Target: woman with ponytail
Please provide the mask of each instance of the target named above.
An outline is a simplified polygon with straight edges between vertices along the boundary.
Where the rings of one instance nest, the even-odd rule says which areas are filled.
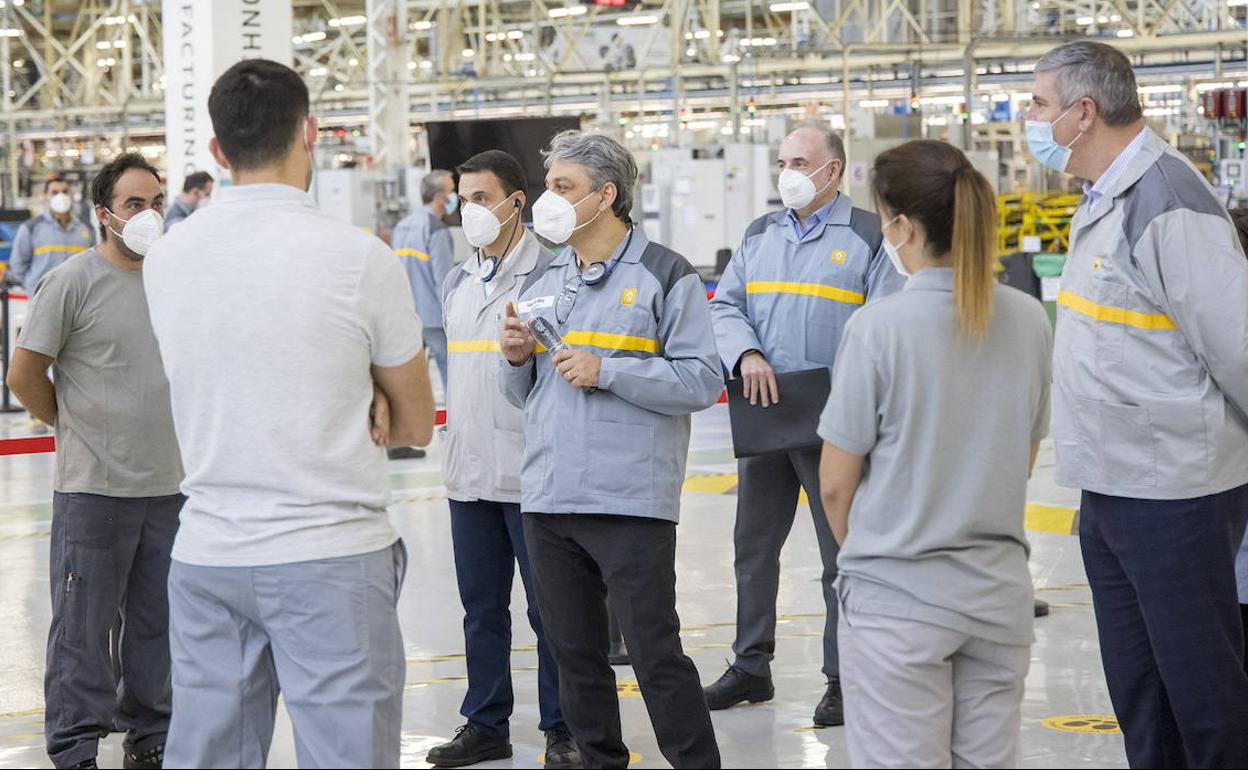
[[[905,290],[861,309],[846,327],[819,433],[825,442],[821,469],[822,501],[841,549],[838,561],[839,633],[848,746],[854,767],[1008,767],[1015,764],[1023,689],[1033,638],[1033,598],[1024,525],[1026,487],[1039,442],[1048,432],[1051,328],[1039,301],[995,281],[995,198],[987,182],[959,150],[944,142],[915,141],[880,154],[874,166],[873,191],[883,224],[884,246],[898,271],[910,277]]]

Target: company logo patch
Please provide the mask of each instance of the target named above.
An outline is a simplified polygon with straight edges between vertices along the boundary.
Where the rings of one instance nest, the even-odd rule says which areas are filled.
[[[847,257],[846,251],[842,249],[835,249],[830,256],[830,260],[832,264],[842,265],[845,264]]]
[[[635,305],[638,290],[634,288],[627,288],[622,290],[620,302],[621,306],[631,306]]]

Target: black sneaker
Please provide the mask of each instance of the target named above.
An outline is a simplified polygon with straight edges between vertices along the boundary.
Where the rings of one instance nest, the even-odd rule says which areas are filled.
[[[814,715],[814,724],[819,727],[842,726],[844,722],[844,704],[839,679],[830,679],[825,694],[817,706]]]
[[[580,754],[570,733],[566,728],[557,728],[546,732],[546,748],[544,758],[544,766],[546,770],[575,770],[582,767]]]
[[[161,770],[163,763],[164,743],[144,752],[138,752],[124,751],[123,766],[124,770]]]
[[[425,450],[412,447],[399,447],[386,450],[388,459],[393,460],[416,459],[424,459],[427,455]]]
[[[627,646],[623,639],[611,643],[609,650],[609,664],[613,666],[627,666],[632,665]]]
[[[450,742],[433,747],[426,755],[426,761],[435,767],[446,768],[454,768],[467,766],[486,761],[512,758],[513,750],[508,739],[486,731],[469,723],[459,728]]]
[[[1048,602],[1040,599],[1034,599],[1034,617],[1038,618],[1046,616],[1050,614],[1050,606]]]
[[[713,684],[703,689],[710,710],[723,710],[742,702],[757,703],[771,700],[774,696],[774,687],[771,677],[761,677],[752,675],[732,664],[725,673]]]
[[[69,766],[70,770],[98,770],[97,758],[93,757],[82,761],[73,765]]]

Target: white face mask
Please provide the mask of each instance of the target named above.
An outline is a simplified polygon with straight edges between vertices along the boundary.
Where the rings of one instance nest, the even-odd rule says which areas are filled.
[[[520,207],[512,204],[514,209],[512,215],[500,223],[494,213],[501,206],[512,203],[513,195],[508,197],[490,209],[481,205],[469,202],[464,205],[461,216],[464,233],[469,243],[474,247],[479,249],[488,246],[498,239],[503,224],[510,222],[519,213]]]
[[[593,222],[602,211],[595,213],[594,217],[583,224],[577,225],[576,207],[598,191],[592,191],[574,204],[548,189],[533,206],[534,228],[538,235],[555,244],[565,244],[575,231],[587,226]]]
[[[817,195],[827,189],[832,183],[831,177],[822,188],[816,189],[810,177],[827,167],[833,161],[830,159],[814,171],[809,176],[791,168],[784,169],[779,176],[778,187],[784,206],[791,209],[800,209],[809,205]]]
[[[66,193],[59,193],[52,195],[49,201],[49,206],[52,212],[56,214],[64,214],[70,211],[73,203],[71,197]]]
[[[109,230],[116,236],[120,238],[128,249],[141,257],[145,257],[151,246],[163,233],[164,220],[162,215],[154,209],[146,209],[125,220],[109,210],[110,215],[124,223],[123,229],[120,234],[110,226]]]
[[[883,247],[895,270],[904,277],[908,278],[912,275],[906,268],[901,258],[899,250],[905,243],[905,241],[897,245],[893,245],[883,231],[899,220],[901,215],[898,215],[891,220],[882,227]]]

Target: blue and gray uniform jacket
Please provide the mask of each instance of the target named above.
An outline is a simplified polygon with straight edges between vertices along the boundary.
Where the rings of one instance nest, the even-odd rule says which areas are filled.
[[[422,207],[401,220],[396,226],[392,238],[392,246],[399,258],[409,279],[417,313],[424,328],[444,328],[441,298],[442,287],[454,264],[454,247],[449,228],[438,215],[426,207]]]
[[[33,294],[43,276],[52,269],[62,264],[75,254],[84,252],[94,246],[95,238],[90,228],[77,217],[72,217],[66,227],[62,227],[51,214],[46,212],[29,220],[20,227],[14,239],[8,272],[13,282],[23,286],[28,294]]]
[[[164,232],[168,232],[172,226],[184,220],[195,212],[196,208],[186,203],[179,196],[166,210],[164,216]]]
[[[1112,496],[1145,499],[1187,499],[1219,493],[1248,483],[1248,267],[1229,216],[1201,175],[1160,137],[1148,130],[1140,149],[1097,200],[1085,199],[1072,222],[1071,246],[1062,279],[1055,344],[1054,435],[1060,484]]]
[[[615,257],[611,273],[596,286],[579,285],[578,263],[571,248],[562,250],[545,271],[533,273],[522,288],[517,308],[522,318],[543,317],[555,327],[568,345],[586,349],[603,358],[597,393],[570,386],[554,368],[550,353],[540,350],[528,364],[514,368],[504,359],[500,364],[500,385],[509,402],[525,409],[525,452],[522,473],[522,510],[530,513],[623,515],[677,521],[690,437],[691,414],[715,404],[723,386],[704,284],[685,258],[649,240],[636,226]],[[579,286],[576,301],[559,324],[555,307],[570,281]]]
[[[877,215],[855,208],[848,196],[841,194],[825,219],[799,239],[786,210],[770,213],[753,222],[746,230],[740,246],[727,266],[711,304],[717,342],[725,370],[735,376],[741,357],[750,350],[759,350],[777,373],[833,367],[844,327],[854,312],[868,302],[895,292],[905,285],[905,279],[895,271],[882,247],[881,225]]]

